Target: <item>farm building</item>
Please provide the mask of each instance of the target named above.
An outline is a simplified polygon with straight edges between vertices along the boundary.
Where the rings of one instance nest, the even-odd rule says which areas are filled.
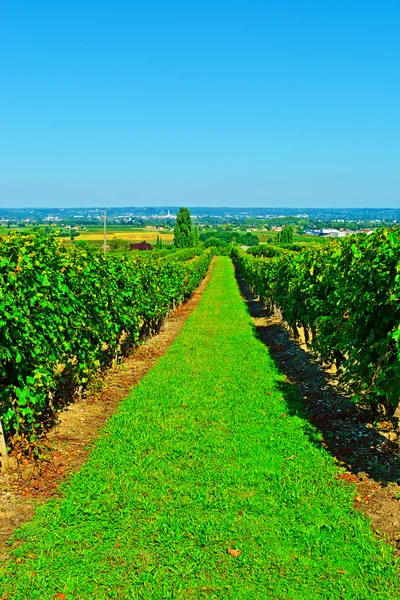
[[[130,250],[142,250],[140,251],[147,250],[152,250],[152,246],[148,242],[144,241],[140,242],[130,243]]]

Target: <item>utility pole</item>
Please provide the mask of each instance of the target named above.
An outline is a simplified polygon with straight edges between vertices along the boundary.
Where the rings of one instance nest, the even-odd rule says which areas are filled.
[[[7,452],[7,448],[1,421],[0,422],[0,458],[1,466],[0,470],[1,472],[5,472],[8,470],[9,466],[9,461]]]
[[[104,212],[104,255],[106,252],[107,241],[106,236],[106,209]]]

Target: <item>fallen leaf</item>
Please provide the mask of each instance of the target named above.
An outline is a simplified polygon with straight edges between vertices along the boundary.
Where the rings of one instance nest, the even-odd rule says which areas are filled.
[[[59,593],[55,595],[55,598],[58,600],[66,600],[66,594],[64,593]]]
[[[339,574],[345,574],[346,572],[345,570],[341,569],[340,569],[336,572]]]
[[[358,495],[358,496],[355,497],[355,501],[359,503],[363,502],[362,501],[362,497]]]
[[[293,455],[291,456],[284,459],[285,460],[293,460],[295,457],[295,455]]]
[[[356,482],[358,481],[358,477],[355,475],[351,473],[347,472],[340,474],[336,477],[339,479],[345,480],[349,482]]]
[[[237,557],[239,557],[241,553],[241,551],[236,549],[233,549],[229,547],[228,546],[227,553],[230,555],[236,558]]]

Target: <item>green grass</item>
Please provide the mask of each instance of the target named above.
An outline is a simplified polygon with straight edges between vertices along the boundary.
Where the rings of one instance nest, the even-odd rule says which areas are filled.
[[[28,600],[54,598],[56,594],[66,594],[66,599],[223,599],[352,600],[400,598],[396,566],[390,546],[376,540],[366,519],[352,509],[354,488],[337,480],[337,466],[321,445],[318,433],[306,421],[294,390],[277,369],[263,344],[257,339],[250,318],[238,290],[229,258],[217,258],[210,285],[177,340],[122,404],[117,414],[110,420],[85,466],[62,489],[64,496],[38,509],[35,518],[16,533],[12,560],[3,569],[0,585],[0,598]],[[226,553],[228,547],[242,550],[238,559]]]

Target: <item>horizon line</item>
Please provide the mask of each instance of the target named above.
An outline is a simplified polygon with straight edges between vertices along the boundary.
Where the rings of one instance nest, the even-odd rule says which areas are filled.
[[[304,210],[340,210],[347,211],[352,210],[357,211],[374,210],[378,211],[389,210],[393,211],[400,210],[400,207],[392,207],[388,206],[380,207],[351,207],[331,206],[325,207],[299,206],[301,207],[285,206],[281,206],[277,207],[273,206],[227,206],[223,205],[213,206],[192,205],[185,208],[200,209],[223,209],[246,210],[265,210],[269,209],[278,210],[293,210],[297,212]],[[12,207],[0,206],[0,210],[89,210],[125,209],[129,208],[140,209],[140,208],[153,209],[165,208],[168,209],[185,207],[182,205],[128,205],[114,206],[110,205],[88,206],[30,206]]]

